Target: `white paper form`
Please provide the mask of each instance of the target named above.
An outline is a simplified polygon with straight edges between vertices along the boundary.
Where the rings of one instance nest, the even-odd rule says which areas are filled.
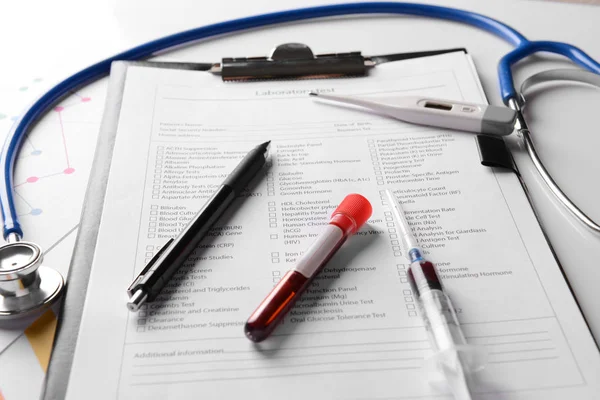
[[[380,116],[315,101],[308,92],[372,95],[425,94],[432,97],[481,102],[485,100],[470,58],[459,52],[446,55],[386,64],[376,68],[368,78],[242,83],[224,83],[208,73],[140,68],[129,68],[100,233],[68,390],[68,399],[197,399],[306,399],[376,399],[427,398],[440,394],[429,386],[421,365],[431,350],[406,277],[407,263],[400,252],[397,230],[383,200],[383,190],[390,187],[402,200],[421,243],[436,265],[457,309],[468,341],[488,349],[490,362],[474,384],[479,399],[593,399],[599,395],[600,356],[514,174],[481,167],[473,135],[406,124]],[[127,312],[125,288],[167,239],[177,234],[248,150],[269,138],[272,142],[271,164],[195,252],[158,299],[138,313]],[[344,245],[270,339],[256,346],[243,337],[243,322],[318,233],[344,195],[358,191],[373,202],[374,212],[367,225]]]

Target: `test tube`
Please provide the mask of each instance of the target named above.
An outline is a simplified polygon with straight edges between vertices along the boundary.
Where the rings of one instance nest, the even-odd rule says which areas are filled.
[[[289,270],[280,281],[252,314],[245,325],[245,334],[251,341],[259,342],[267,338],[292,307],[312,281],[346,240],[350,236],[360,229],[372,214],[372,207],[368,200],[359,194],[351,194],[346,196],[333,213],[329,222],[318,237],[301,257],[293,269]]]

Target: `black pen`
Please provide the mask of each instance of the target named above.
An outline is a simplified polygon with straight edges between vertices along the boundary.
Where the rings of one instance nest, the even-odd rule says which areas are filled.
[[[135,279],[127,290],[129,297],[127,308],[131,311],[137,311],[144,303],[153,301],[170,279],[193,251],[211,228],[233,201],[244,189],[262,168],[266,161],[270,144],[270,140],[257,146],[247,154],[195,216],[175,239],[170,239],[165,245],[152,259]]]

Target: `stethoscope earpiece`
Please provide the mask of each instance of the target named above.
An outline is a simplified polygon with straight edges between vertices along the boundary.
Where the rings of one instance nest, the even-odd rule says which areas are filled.
[[[64,279],[58,271],[41,265],[43,258],[42,248],[33,243],[20,241],[0,246],[0,319],[5,320],[40,314],[54,303],[61,296],[64,286]]]

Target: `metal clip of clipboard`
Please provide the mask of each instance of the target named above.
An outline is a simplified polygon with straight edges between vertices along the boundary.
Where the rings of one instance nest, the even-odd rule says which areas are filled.
[[[208,71],[221,76],[223,81],[247,81],[277,79],[316,79],[350,77],[358,77],[367,75],[370,69],[381,63],[430,56],[458,51],[467,52],[462,48],[447,49],[376,56],[363,56],[360,51],[341,53],[334,53],[314,55],[313,51],[307,45],[298,43],[287,43],[276,47],[269,56],[255,57],[231,57],[223,58],[220,63],[213,64]]]

